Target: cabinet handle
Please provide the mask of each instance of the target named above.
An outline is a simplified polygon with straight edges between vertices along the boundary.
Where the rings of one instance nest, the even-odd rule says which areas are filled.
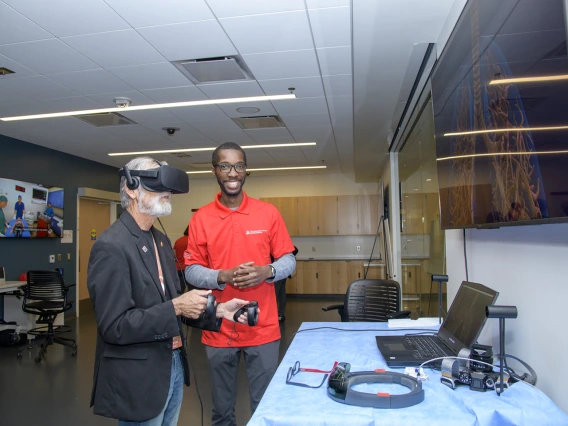
[[[318,277],[318,273],[316,271],[316,280]]]
[[[358,273],[358,278],[360,278],[360,274],[361,275],[359,271]]]

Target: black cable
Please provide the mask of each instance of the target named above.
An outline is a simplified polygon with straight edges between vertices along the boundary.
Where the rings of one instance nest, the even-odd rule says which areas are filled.
[[[535,371],[532,367],[522,360],[512,355],[505,354],[504,359],[504,367],[507,371],[511,370],[513,373],[509,376],[518,381],[522,381],[534,386],[537,381],[537,375]],[[516,360],[526,368],[528,372],[521,376],[515,373],[513,369],[509,368],[506,361],[506,358],[511,358]],[[496,357],[500,357],[500,354],[497,354]]]
[[[463,243],[464,257],[465,267],[466,277],[466,281],[468,281],[469,283],[468,270],[467,254],[466,249],[466,231],[464,227],[463,232]]]
[[[367,267],[364,272],[364,279],[366,279],[372,258],[373,253],[376,243],[377,239],[379,236],[381,224],[385,216],[381,216],[380,218],[374,240]]]

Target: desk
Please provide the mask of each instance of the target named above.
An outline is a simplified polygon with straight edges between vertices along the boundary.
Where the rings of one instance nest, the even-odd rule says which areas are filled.
[[[499,397],[494,391],[476,392],[463,385],[454,391],[440,383],[440,372],[424,368],[429,380],[422,382],[426,397],[421,404],[402,409],[378,409],[345,405],[331,400],[327,395],[326,384],[316,390],[284,384],[288,370],[299,359],[301,367],[329,370],[335,361],[350,363],[352,372],[373,370],[379,368],[388,368],[376,345],[375,336],[383,334],[406,334],[402,329],[388,329],[387,323],[303,323],[300,330],[322,327],[333,327],[351,331],[341,331],[328,329],[299,332],[294,338],[257,409],[249,422],[248,426],[267,425],[335,425],[339,426],[364,425],[501,425],[568,425],[568,417],[541,391],[521,382],[514,384]],[[409,390],[399,385],[373,384],[358,385],[357,390],[372,393],[378,392],[405,393]],[[321,382],[323,374],[301,372],[294,377],[293,381],[316,385]],[[377,331],[359,331],[364,329],[371,329]],[[402,373],[404,369],[392,369]]]
[[[4,321],[4,294],[12,292],[17,291],[19,287],[26,284],[26,282],[20,281],[5,281],[0,283],[0,326]]]

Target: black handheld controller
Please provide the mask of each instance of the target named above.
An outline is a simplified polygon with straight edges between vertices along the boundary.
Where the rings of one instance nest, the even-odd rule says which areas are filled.
[[[240,315],[246,312],[247,313],[248,321],[248,326],[255,326],[258,321],[258,301],[251,301],[250,303],[241,308],[234,314],[233,318],[236,323]]]
[[[210,293],[207,297],[207,303],[203,316],[205,320],[210,320],[215,314],[215,307],[216,297],[211,294]]]

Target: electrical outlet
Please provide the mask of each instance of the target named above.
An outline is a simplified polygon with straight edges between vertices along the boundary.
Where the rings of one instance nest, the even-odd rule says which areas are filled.
[[[361,246],[357,245],[359,246],[356,246],[356,250],[359,251],[361,250]]]
[[[67,259],[68,261],[71,260],[71,253],[67,253]]]
[[[55,263],[55,255],[49,255],[49,263]]]
[[[61,254],[57,254],[57,261],[61,261]]]

